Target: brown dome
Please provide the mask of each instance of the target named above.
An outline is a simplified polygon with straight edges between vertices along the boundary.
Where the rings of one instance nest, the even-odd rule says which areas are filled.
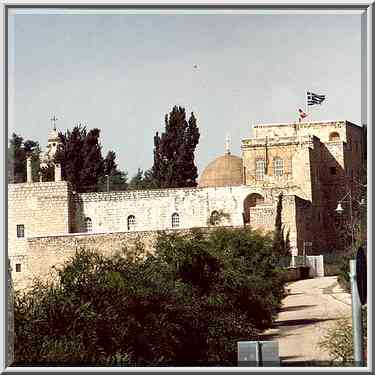
[[[237,186],[243,184],[243,165],[242,158],[230,154],[226,154],[217,158],[208,165],[204,170],[200,178],[198,185],[200,187],[212,187],[233,186]]]

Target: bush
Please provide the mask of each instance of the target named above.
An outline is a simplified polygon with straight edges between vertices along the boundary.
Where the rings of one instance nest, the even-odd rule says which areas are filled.
[[[184,236],[173,234],[162,234],[158,239],[155,253],[144,259],[139,256],[119,254],[107,257],[82,249],[60,270],[58,282],[54,284],[36,283],[27,294],[18,294],[15,303],[15,356],[17,365],[184,365],[236,365],[237,340],[256,340],[261,331],[270,327],[284,296],[283,273],[276,266],[276,257],[272,250],[272,237],[247,229],[219,229],[207,234],[195,230]]]
[[[327,350],[332,359],[338,362],[339,365],[353,365],[354,357],[353,338],[352,327],[350,318],[343,318],[336,321],[327,331],[327,332],[320,341],[319,345],[322,349]],[[364,335],[364,348],[366,354],[367,352],[367,308],[364,308],[362,312],[362,316]]]
[[[324,254],[324,275],[327,276],[339,276],[342,272],[346,272],[343,270],[344,262],[346,262],[347,253],[342,253],[344,252],[338,253],[334,252],[332,253],[328,253]]]

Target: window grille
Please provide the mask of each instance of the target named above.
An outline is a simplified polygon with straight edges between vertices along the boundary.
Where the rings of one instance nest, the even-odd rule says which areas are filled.
[[[85,219],[85,231],[87,232],[91,232],[92,230],[92,222],[91,218],[87,217]]]
[[[22,224],[18,224],[17,227],[17,238],[21,238],[25,237],[25,226]]]
[[[179,220],[179,215],[178,213],[174,213],[171,218],[172,226],[172,228],[178,228],[180,223]]]
[[[257,160],[256,161],[256,179],[258,180],[262,180],[264,179],[265,171],[265,160],[263,159],[259,159]]]
[[[129,217],[128,215],[127,222],[127,227],[129,231],[135,229],[136,223],[135,217],[134,215],[130,215]]]
[[[273,163],[274,175],[279,177],[283,175],[284,169],[284,164],[283,159],[279,158],[275,158],[273,161]]]
[[[16,266],[16,272],[21,272],[21,264],[17,263]]]

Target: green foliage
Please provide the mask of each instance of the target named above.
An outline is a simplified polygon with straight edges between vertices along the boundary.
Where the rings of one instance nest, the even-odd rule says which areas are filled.
[[[343,365],[349,364],[353,364],[354,358],[353,335],[351,322],[351,318],[343,318],[334,322],[332,326],[328,328],[326,333],[321,339],[319,343],[320,348],[327,351],[332,359],[339,362]],[[367,308],[362,309],[362,317],[364,333],[364,349],[367,353]]]
[[[166,188],[175,187],[185,187],[196,186],[196,180],[198,175],[194,160],[194,152],[199,140],[200,135],[193,112],[187,122],[186,117],[185,108],[174,106],[170,114],[165,116],[165,131],[160,137],[158,131],[154,138],[154,163],[152,169],[152,178],[156,187]]]
[[[352,328],[349,319],[341,319],[336,321],[332,327],[328,328],[326,333],[323,337],[319,343],[320,347],[328,352],[332,359],[342,362],[343,364],[353,361],[353,349]]]
[[[96,128],[87,131],[85,126],[80,124],[74,127],[72,131],[68,130],[65,134],[59,133],[63,146],[61,158],[62,170],[63,178],[69,181],[77,192],[88,192],[97,190],[99,178],[103,176],[104,168],[104,164],[101,152],[101,146],[99,142],[100,130]]]
[[[31,155],[32,159],[32,166],[33,180],[38,181],[39,162],[39,158],[40,150],[38,142],[33,141],[29,140],[24,141],[23,137],[13,133],[9,141],[8,152],[8,183],[19,183],[26,182],[26,157]]]
[[[140,190],[156,188],[157,187],[153,179],[151,170],[146,170],[144,173],[142,169],[138,168],[138,169],[137,173],[133,176],[129,183],[129,187],[128,185],[129,190]]]
[[[112,191],[127,190],[128,186],[127,179],[127,172],[125,172],[118,170],[116,160],[116,153],[113,151],[109,151],[106,156],[103,162],[104,164],[103,175],[99,177],[98,187],[97,191],[105,191],[109,190]]]
[[[236,365],[237,340],[256,340],[260,332],[270,326],[284,296],[282,274],[274,265],[274,257],[271,237],[246,229],[226,230],[218,229],[207,234],[195,229],[186,235],[168,234],[162,233],[157,240],[155,253],[146,257],[139,243],[135,249],[124,249],[124,253],[107,257],[80,248],[76,255],[58,271],[58,284],[37,283],[26,295],[18,295],[15,302],[16,364],[21,365],[47,365],[53,363],[63,365],[195,365]]]

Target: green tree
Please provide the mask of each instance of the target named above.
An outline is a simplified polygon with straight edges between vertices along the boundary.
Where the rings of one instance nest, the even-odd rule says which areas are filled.
[[[63,147],[61,158],[63,179],[69,180],[75,190],[79,192],[88,192],[97,190],[98,182],[99,178],[103,176],[104,166],[101,150],[101,146],[99,142],[100,130],[96,128],[87,131],[85,126],[80,124],[74,127],[72,131],[67,130],[65,134],[60,133],[59,135],[62,141]]]
[[[283,195],[281,192],[278,197],[278,201],[276,210],[275,227],[274,231],[273,244],[274,252],[281,257],[287,257],[287,259],[290,255],[290,234],[289,230],[285,232],[285,225],[282,224],[282,212],[283,206],[282,208]]]
[[[188,122],[186,118],[185,108],[174,106],[170,114],[165,116],[165,131],[160,137],[158,131],[154,138],[154,163],[152,169],[152,174],[155,186],[163,188],[196,186],[196,180],[198,175],[194,160],[194,153],[200,137],[199,131],[194,114],[192,112]]]
[[[129,189],[133,190],[137,190],[142,189],[143,185],[143,170],[139,168],[138,168],[137,172],[131,179],[129,183]]]
[[[142,169],[138,168],[137,172],[132,178],[129,183],[129,186],[128,186],[130,190],[140,190],[156,188],[157,187],[152,175],[152,171],[150,170],[146,170],[145,173]]]
[[[118,169],[116,161],[116,152],[109,150],[104,160],[103,176],[100,177],[98,185],[98,191],[106,191],[108,187],[107,184],[107,177],[109,180],[109,189],[117,191],[120,190],[125,190],[128,188],[127,177],[127,173],[119,170]]]
[[[274,257],[271,237],[246,228],[231,230],[221,228],[208,233],[195,230],[183,235],[161,233],[156,242],[155,252],[145,258],[136,255],[127,248],[124,252],[106,257],[84,249],[78,249],[76,255],[62,267],[58,269],[58,282],[54,284],[43,282],[36,283],[26,294],[18,294],[15,303],[15,356],[17,365],[45,365],[49,364],[70,365],[109,365],[113,364],[134,365],[236,365],[237,340],[257,340],[260,332],[270,326],[281,303],[284,293],[282,273],[274,265]],[[143,253],[140,246],[136,252]]]
[[[33,141],[29,140],[24,141],[23,137],[13,133],[9,141],[8,152],[8,183],[19,183],[26,182],[26,160],[27,156],[32,156],[32,172],[33,180],[36,181],[38,180],[39,165],[39,160],[40,148],[38,142]]]

